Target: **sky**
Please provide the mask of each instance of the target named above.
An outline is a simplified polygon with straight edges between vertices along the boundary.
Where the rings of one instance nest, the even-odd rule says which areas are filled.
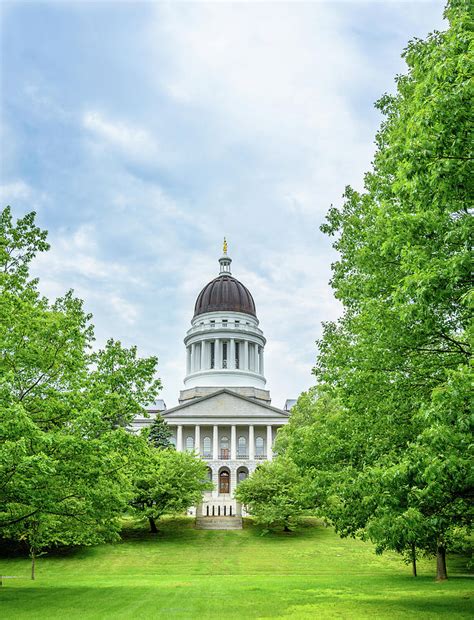
[[[266,337],[265,371],[274,406],[280,406],[314,384],[313,369],[323,322],[336,320],[342,311],[330,287],[331,263],[338,259],[331,242],[319,229],[330,206],[341,206],[346,185],[363,189],[363,174],[371,168],[375,135],[382,118],[373,103],[385,92],[394,92],[394,77],[406,70],[401,54],[408,41],[446,27],[442,17],[443,1],[295,2],[53,2],[1,2],[0,191],[1,207],[10,204],[16,217],[35,209],[38,224],[49,231],[50,251],[36,258],[33,267],[43,293],[53,298],[72,288],[94,315],[97,348],[111,336],[127,346],[137,345],[140,356],[156,355],[166,406],[176,405],[185,371],[184,335],[190,326],[195,300],[202,287],[217,275],[224,235],[228,241],[233,273],[253,293],[261,326]]]

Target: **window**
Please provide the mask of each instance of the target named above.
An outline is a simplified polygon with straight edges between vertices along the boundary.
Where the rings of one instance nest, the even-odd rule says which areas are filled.
[[[257,437],[255,441],[256,451],[256,456],[263,456],[264,454],[264,441],[262,437]]]
[[[239,320],[235,320],[235,327],[238,328],[240,324],[240,321]]]
[[[210,327],[213,328],[215,327],[215,320],[210,320]]]
[[[193,451],[194,447],[194,440],[192,436],[188,436],[186,439],[186,451]]]
[[[238,439],[238,456],[246,456],[247,452],[247,441],[245,437],[241,435]]]
[[[223,328],[227,328],[228,324],[228,320],[227,319],[223,319],[222,322],[222,326]]]
[[[207,469],[207,480],[211,482],[212,482],[212,470],[209,466]]]
[[[215,366],[215,342],[211,342],[210,345],[210,367],[212,370]]]
[[[238,369],[239,369],[240,361],[240,344],[241,343],[237,342],[235,344],[235,368]]]
[[[222,366],[223,368],[227,368],[227,358],[228,344],[227,342],[223,342],[222,347]]]
[[[228,459],[230,458],[229,451],[229,441],[228,437],[224,436],[221,438],[220,445],[221,451],[220,458],[223,459]]]
[[[211,439],[209,436],[205,436],[203,440],[203,456],[209,458],[212,456],[211,451]]]
[[[230,492],[230,475],[228,471],[221,471],[219,475],[219,493],[224,494],[226,494]]]
[[[246,479],[248,476],[248,471],[245,469],[239,469],[237,473],[237,483],[239,483]]]

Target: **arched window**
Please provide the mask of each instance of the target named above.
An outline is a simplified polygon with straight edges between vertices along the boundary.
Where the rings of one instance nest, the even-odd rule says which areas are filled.
[[[220,442],[221,453],[220,458],[223,459],[228,459],[230,458],[229,451],[229,441],[228,437],[224,436],[222,436]]]
[[[255,443],[256,451],[256,456],[264,456],[264,441],[262,437],[256,437]]]
[[[247,453],[247,441],[245,437],[241,435],[238,439],[238,456],[244,457]]]
[[[193,451],[194,447],[194,440],[192,436],[188,436],[186,439],[186,450],[189,451]]]
[[[209,458],[212,456],[211,451],[211,439],[209,436],[205,436],[203,440],[203,455],[205,458]]]
[[[248,470],[245,468],[240,468],[237,472],[237,483],[239,483],[246,479],[248,476]]]
[[[224,470],[219,473],[219,493],[221,494],[225,494],[230,493],[230,475],[228,471]]]

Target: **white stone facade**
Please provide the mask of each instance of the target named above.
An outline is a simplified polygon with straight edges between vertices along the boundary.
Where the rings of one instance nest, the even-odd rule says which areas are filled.
[[[202,505],[197,508],[197,516],[223,516],[240,515],[242,510],[234,498],[235,489],[240,480],[252,473],[261,462],[273,459],[273,445],[278,429],[288,422],[288,413],[271,406],[264,402],[238,394],[230,388],[221,388],[213,391],[206,396],[188,401],[181,405],[163,412],[163,416],[173,431],[172,439],[178,451],[190,450],[194,452],[206,461],[210,478],[214,485],[213,491],[205,494]]]

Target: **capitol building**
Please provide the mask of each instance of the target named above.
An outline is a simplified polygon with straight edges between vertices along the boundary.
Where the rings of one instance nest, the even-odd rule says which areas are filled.
[[[254,300],[249,290],[231,274],[231,259],[227,254],[227,245],[225,241],[223,255],[219,260],[220,274],[202,289],[197,298],[190,327],[184,339],[186,351],[186,372],[178,406],[166,410],[163,401],[157,401],[156,408],[148,410],[151,416],[159,412],[173,431],[172,441],[178,451],[193,451],[207,462],[209,479],[214,483],[213,491],[204,494],[203,503],[194,510],[199,521],[204,528],[206,523],[222,521],[222,517],[234,517],[228,521],[241,521],[242,508],[234,498],[235,487],[243,480],[263,461],[272,459],[272,448],[278,429],[288,422],[290,406],[295,402],[287,400],[284,410],[274,407],[267,389],[264,368],[264,353],[266,341],[258,320]],[[150,419],[137,419],[135,427],[150,423]]]

